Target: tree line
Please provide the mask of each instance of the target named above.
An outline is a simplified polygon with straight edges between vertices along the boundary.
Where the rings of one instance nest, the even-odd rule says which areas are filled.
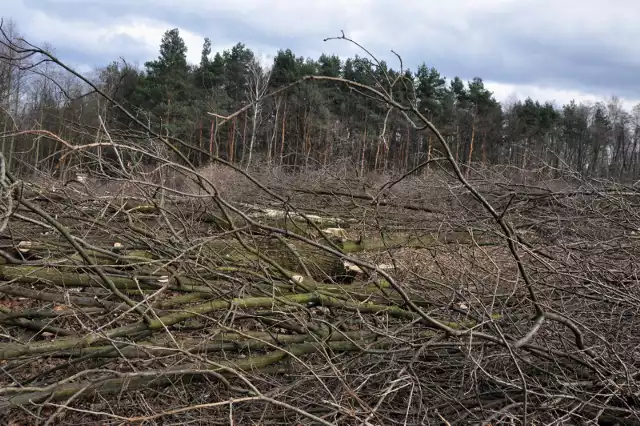
[[[324,53],[318,59],[304,58],[285,48],[278,51],[269,67],[263,67],[253,51],[241,42],[222,52],[212,52],[211,41],[205,38],[199,64],[188,63],[186,45],[178,29],[169,29],[161,38],[158,57],[138,67],[120,59],[92,72],[90,81],[162,135],[190,142],[178,149],[197,167],[210,161],[209,153],[246,168],[256,164],[302,171],[345,161],[356,174],[385,171],[408,171],[434,156],[438,147],[432,134],[414,129],[402,112],[367,97],[365,93],[334,80],[305,81],[270,96],[266,95],[309,75],[340,78],[389,92],[400,103],[411,103],[437,126],[450,144],[458,161],[469,168],[482,165],[510,166],[520,169],[568,170],[584,176],[635,179],[639,176],[640,105],[627,112],[617,97],[592,104],[572,101],[560,107],[530,99],[500,104],[479,76],[467,82],[458,77],[448,80],[436,68],[423,63],[415,69],[399,69],[358,55],[345,59]],[[52,62],[38,62],[37,58],[21,57],[5,45],[0,50],[0,124],[3,134],[1,149],[13,170],[22,173],[60,168],[60,145],[43,131],[50,132],[73,144],[87,144],[103,136],[107,128],[116,137],[144,140],[146,136],[126,114],[89,90],[88,86]],[[24,43],[13,20],[4,23],[4,37],[18,44]],[[226,116],[248,105],[244,111],[228,120]]]

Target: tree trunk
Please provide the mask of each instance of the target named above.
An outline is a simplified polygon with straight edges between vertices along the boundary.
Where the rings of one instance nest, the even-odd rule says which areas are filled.
[[[329,131],[327,128],[324,132],[324,144],[325,148],[323,154],[323,168],[327,167],[328,160],[328,156],[330,145]]]
[[[280,107],[282,101],[282,97],[278,97],[276,103],[276,107],[274,120],[273,125],[273,132],[272,136],[269,140],[267,152],[267,164],[269,167],[272,165],[275,152],[276,141],[278,129],[278,122],[279,124],[278,118]]]
[[[475,114],[472,121],[472,126],[471,141],[470,141],[468,157],[467,164],[466,176],[469,177],[471,169],[472,156],[473,156],[474,143],[476,127],[476,123]]]
[[[376,146],[376,151],[374,165],[374,170],[377,171],[378,169],[379,157],[380,155],[381,141],[379,137]]]
[[[365,125],[364,134],[363,138],[361,152],[360,164],[359,177],[363,177],[364,175],[365,161],[365,154],[367,138],[367,131],[366,122]]]
[[[403,163],[403,171],[407,171],[409,168],[409,159],[411,147],[411,139],[409,123],[407,121],[407,136],[405,144],[405,149]]]
[[[245,160],[246,150],[247,150],[246,137],[248,118],[248,111],[245,111],[244,126],[243,130],[242,143],[242,152],[241,156],[240,163],[243,164]]]
[[[209,136],[209,154],[213,156],[213,142],[215,138],[215,134],[218,129],[216,127],[216,119],[212,117],[211,122],[211,133]],[[218,152],[217,145],[216,143],[216,157],[218,156]]]
[[[252,125],[252,129],[251,138],[248,151],[248,157],[246,165],[246,168],[248,171],[252,160],[252,155],[254,147],[256,130],[257,126],[257,122],[258,110],[257,106],[254,106],[253,120]]]
[[[284,159],[285,134],[286,126],[286,109],[287,105],[285,99],[284,108],[282,122],[282,132],[281,136],[280,155],[280,166],[282,167]]]
[[[427,150],[427,161],[429,161],[431,160],[432,150],[432,136],[430,131],[427,140],[427,145],[428,143]],[[427,172],[430,168],[430,164],[427,164],[426,168]]]
[[[234,117],[232,121],[231,128],[230,140],[229,153],[229,162],[232,163],[235,161],[235,141],[236,133],[237,117]]]

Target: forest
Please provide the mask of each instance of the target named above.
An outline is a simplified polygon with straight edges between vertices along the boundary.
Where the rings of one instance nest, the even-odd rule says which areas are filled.
[[[105,58],[105,66],[81,74],[56,54],[56,46],[34,44],[12,19],[0,20],[0,421],[9,425],[164,425],[169,424],[290,425],[640,425],[640,226],[639,153],[640,105],[627,112],[617,97],[591,104],[572,102],[562,106],[534,100],[499,103],[480,77],[446,79],[433,63],[405,69],[401,58],[389,65],[345,34],[328,34],[324,42],[357,46],[360,56],[305,58],[283,46],[267,65],[242,42],[223,52],[212,52],[212,41],[205,38],[199,64],[188,63],[186,42],[175,27],[162,34],[157,58],[135,67],[125,58]]]
[[[435,140],[411,128],[401,114],[331,81],[307,81],[280,94],[262,99],[269,92],[295,82],[304,75],[338,77],[374,87],[380,85],[388,87],[399,78],[392,91],[397,100],[415,102],[416,108],[437,126],[452,146],[456,159],[465,164],[504,165],[516,168],[571,171],[583,176],[638,179],[640,106],[626,112],[617,98],[591,104],[571,102],[560,107],[527,99],[502,106],[485,87],[481,76],[465,82],[457,76],[448,81],[435,68],[424,63],[415,70],[398,70],[382,61],[378,65],[366,57],[342,58],[322,54],[318,59],[305,59],[289,49],[279,50],[270,66],[263,67],[252,51],[241,42],[225,52],[211,52],[211,40],[205,38],[199,64],[188,64],[186,46],[177,29],[170,29],[162,36],[157,59],[145,63],[143,68],[132,67],[122,58],[92,72],[91,82],[162,134],[194,142],[199,149],[181,148],[193,164],[200,165],[207,161],[201,150],[208,151],[230,162],[247,166],[255,159],[270,166],[283,166],[289,170],[307,170],[343,161],[360,175],[374,171],[409,170],[432,156]],[[134,131],[130,118],[103,101],[84,83],[48,63],[38,64],[38,73],[24,71],[33,66],[28,58],[21,64],[3,62],[0,71],[0,90],[3,108],[2,127],[6,132],[11,126],[52,131],[64,138],[71,136],[76,126],[99,126],[95,118],[99,113],[110,129],[121,132]],[[15,170],[52,170],[59,166],[53,143],[40,139],[33,148],[29,137],[14,136],[5,141],[2,148]],[[69,139],[81,144],[96,136],[88,134],[74,134]],[[229,120],[219,120],[253,102],[253,106]],[[16,24],[12,22],[7,34],[15,39],[20,37]]]

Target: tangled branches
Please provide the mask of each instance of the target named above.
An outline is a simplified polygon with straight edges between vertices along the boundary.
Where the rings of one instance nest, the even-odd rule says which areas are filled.
[[[325,177],[302,188],[267,175],[256,176],[214,157],[224,168],[196,169],[179,148],[188,144],[163,137],[139,120],[149,139],[111,131],[102,123],[95,143],[80,146],[53,134],[61,155],[82,158],[89,177],[66,181],[62,188],[29,182],[7,171],[2,185],[7,225],[2,231],[0,303],[2,383],[0,405],[5,416],[40,423],[206,421],[210,423],[399,424],[519,422],[637,424],[639,403],[637,322],[638,194],[633,189],[583,182],[579,188],[560,179],[531,187],[462,172],[444,138],[414,106],[397,103],[389,89],[370,87],[337,78],[312,76],[303,80],[327,80],[348,85],[379,100],[437,136],[442,156],[424,163],[438,164],[444,172],[433,172],[427,179],[406,175],[383,184],[376,195],[357,193],[357,186]],[[14,47],[22,55],[37,54],[59,64],[57,59],[35,47]],[[113,152],[112,161],[104,160],[102,148]]]

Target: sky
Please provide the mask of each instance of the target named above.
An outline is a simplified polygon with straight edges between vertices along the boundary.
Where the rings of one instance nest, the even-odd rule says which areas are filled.
[[[399,64],[391,49],[401,55],[405,67],[415,70],[423,61],[449,79],[457,75],[465,81],[480,76],[498,101],[505,102],[530,97],[541,102],[552,101],[559,106],[570,101],[605,101],[616,95],[628,109],[640,102],[640,26],[637,22],[640,15],[640,2],[635,0],[610,0],[606,2],[591,0],[450,0],[443,2],[412,0],[324,0],[320,1],[286,0],[108,0],[3,0],[1,17],[15,22],[21,35],[32,44],[50,43],[58,57],[83,72],[121,58],[138,65],[157,57],[161,36],[169,29],[178,28],[188,47],[188,59],[194,63],[199,62],[204,37],[211,38],[213,51],[223,51],[241,41],[267,63],[281,49],[289,48],[298,56],[317,58],[322,53],[337,54],[344,58],[365,52],[343,40],[322,40],[339,35],[341,31],[398,70]]]

